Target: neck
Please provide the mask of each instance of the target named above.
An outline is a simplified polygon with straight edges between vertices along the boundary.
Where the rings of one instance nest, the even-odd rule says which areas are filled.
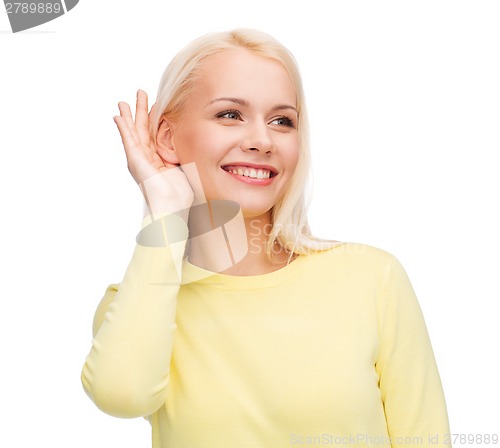
[[[222,258],[227,259],[227,245],[221,234],[214,235],[210,238],[204,238],[203,241],[197,240],[192,241],[189,258],[190,262],[205,269],[229,275],[242,276],[259,275],[275,271],[285,266],[289,261],[291,254],[277,243],[276,244],[273,251],[273,260],[266,254],[266,247],[270,231],[272,227],[270,212],[262,216],[244,219],[248,249],[244,257],[235,264],[224,262]],[[222,251],[216,249],[223,247]]]

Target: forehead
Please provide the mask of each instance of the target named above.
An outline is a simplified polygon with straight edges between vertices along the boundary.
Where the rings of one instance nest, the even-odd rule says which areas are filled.
[[[229,49],[208,57],[204,62],[198,73],[195,88],[198,98],[205,100],[220,97],[240,97],[251,102],[260,101],[279,103],[286,102],[296,106],[296,94],[294,85],[288,72],[280,61],[258,55],[246,49]]]

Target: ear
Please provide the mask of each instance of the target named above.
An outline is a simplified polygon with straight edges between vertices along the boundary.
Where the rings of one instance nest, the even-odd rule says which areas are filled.
[[[167,163],[175,165],[179,165],[179,159],[176,152],[172,134],[172,127],[170,122],[166,119],[162,118],[159,126],[156,138],[155,144],[157,152],[162,159]]]

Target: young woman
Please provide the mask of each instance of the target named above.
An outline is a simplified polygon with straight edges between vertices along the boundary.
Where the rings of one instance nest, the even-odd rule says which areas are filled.
[[[448,444],[448,420],[441,384],[425,324],[410,281],[398,259],[383,250],[363,244],[319,241],[309,233],[303,194],[309,166],[307,119],[300,77],[295,62],[287,50],[268,35],[250,29],[206,35],[191,43],[170,62],[160,83],[156,103],[148,114],[147,94],[139,90],[134,121],[128,104],[119,103],[120,116],[114,117],[124,144],[129,170],[145,196],[147,211],[134,253],[122,283],[109,286],[95,314],[93,346],[82,371],[83,388],[102,411],[120,417],[147,417],[153,428],[153,447],[273,447],[307,444],[374,446],[442,446]]]

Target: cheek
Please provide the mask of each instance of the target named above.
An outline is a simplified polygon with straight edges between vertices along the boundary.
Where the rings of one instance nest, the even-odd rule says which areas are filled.
[[[199,160],[199,152],[198,148],[199,144],[197,140],[196,135],[192,134],[187,134],[179,138],[174,141],[175,145],[175,149],[179,158],[181,165],[190,163],[195,162]]]
[[[293,172],[295,169],[297,165],[300,153],[299,144],[299,143],[298,139],[295,139],[289,143],[288,147],[289,149],[285,155],[286,165],[288,169],[289,170]]]
[[[180,139],[176,143],[176,149],[178,153],[181,164],[185,163],[196,162],[200,165],[212,165],[219,162],[231,146],[231,142],[227,134],[222,129],[211,126],[199,126],[194,129],[192,127],[189,132],[184,133]]]

